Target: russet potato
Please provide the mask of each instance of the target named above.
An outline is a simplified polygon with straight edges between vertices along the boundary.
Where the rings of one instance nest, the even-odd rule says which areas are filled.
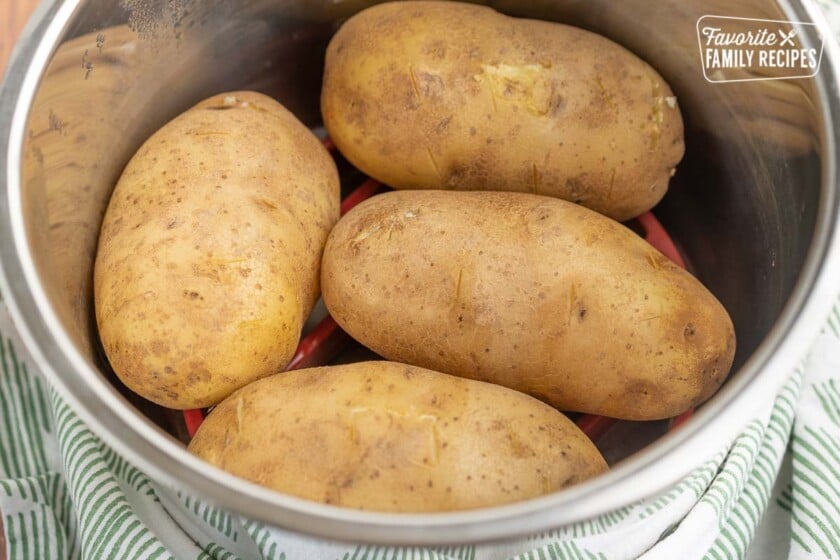
[[[684,152],[683,124],[676,97],[661,76],[649,65],[618,44],[596,34],[567,25],[505,16],[487,7],[455,2],[389,2],[366,9],[348,20],[335,35],[327,50],[321,105],[325,125],[338,148],[360,170],[397,189],[499,190],[543,194],[576,202],[620,221],[647,211],[661,199]]]
[[[590,440],[565,416],[535,399],[508,389],[393,362],[365,362],[336,366],[293,371],[259,380],[236,392],[212,410],[190,444],[190,451],[224,470],[277,491],[333,505],[389,512],[438,512],[494,506],[546,494],[585,480],[607,470],[606,463]]]
[[[324,243],[339,214],[339,181],[334,161],[315,136],[289,112],[273,99],[254,92],[233,92],[210,97],[168,123],[145,142],[126,167],[112,195],[101,230],[94,274],[96,318],[103,347],[116,374],[128,387],[149,400],[170,408],[195,408],[213,405],[246,383],[282,370],[294,354],[303,324],[319,294],[319,266]]]
[[[376,196],[349,212],[330,233],[322,264],[322,295],[332,316],[353,337],[385,358],[455,375],[495,383],[533,395],[562,410],[592,413],[632,420],[660,419],[674,416],[704,401],[718,389],[731,367],[735,349],[734,327],[725,309],[701,283],[623,225],[583,207],[562,200],[522,193],[425,191],[398,191]]]

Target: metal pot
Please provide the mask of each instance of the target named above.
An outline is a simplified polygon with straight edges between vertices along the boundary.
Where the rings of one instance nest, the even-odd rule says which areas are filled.
[[[181,0],[53,0],[43,3],[29,27],[7,76],[0,103],[0,255],[4,296],[25,341],[50,384],[107,443],[165,487],[182,489],[244,515],[277,526],[330,538],[404,544],[436,544],[505,538],[550,529],[608,511],[658,492],[720,449],[778,390],[819,329],[840,283],[840,195],[837,181],[840,53],[822,16],[812,2],[756,0],[722,1],[573,0],[497,1],[488,3],[506,13],[567,22],[597,31],[625,45],[657,68],[674,87],[686,120],[687,155],[657,213],[701,278],[728,308],[735,321],[739,343],[735,367],[726,385],[684,427],[647,445],[638,426],[624,432],[632,455],[618,460],[610,474],[559,493],[498,508],[437,515],[389,515],[335,508],[270,492],[210,467],[186,452],[171,417],[121,390],[100,352],[92,316],[91,275],[99,225],[113,185],[131,154],[152,131],[205,95],[225,90],[251,87],[275,96],[313,126],[318,124],[318,91],[325,45],[343,18],[372,2],[261,0],[249,2]],[[817,31],[808,40],[827,39],[819,73],[807,79],[716,84],[705,80],[698,55],[696,22],[705,13],[743,17],[817,22]]]

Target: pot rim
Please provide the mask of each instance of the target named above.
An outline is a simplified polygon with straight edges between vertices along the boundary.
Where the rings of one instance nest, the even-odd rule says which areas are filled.
[[[599,515],[662,491],[721,450],[779,390],[820,330],[840,284],[840,196],[838,192],[837,163],[840,158],[840,127],[833,123],[840,115],[840,49],[821,11],[811,2],[802,2],[801,11],[817,24],[825,43],[821,72],[815,82],[821,101],[824,149],[820,203],[813,240],[793,292],[769,334],[731,380],[689,422],[613,468],[608,474],[553,494],[521,502],[486,509],[437,514],[390,514],[360,511],[321,504],[273,492],[213,467],[188,453],[184,446],[143,416],[83,358],[64,331],[41,285],[27,240],[21,205],[21,166],[25,127],[38,84],[58,41],[82,0],[52,0],[41,4],[18,45],[0,94],[0,282],[5,301],[23,340],[37,365],[56,392],[101,439],[156,481],[266,524],[329,539],[382,544],[429,545],[486,542],[538,533]],[[779,4],[790,14],[792,7],[783,0]]]

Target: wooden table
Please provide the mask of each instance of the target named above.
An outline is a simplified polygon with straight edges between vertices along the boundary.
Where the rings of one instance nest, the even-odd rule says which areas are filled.
[[[15,41],[29,17],[37,4],[37,0],[0,0],[0,75],[4,72]]]
[[[6,66],[16,39],[38,2],[37,0],[0,0],[0,76],[5,73]],[[0,560],[6,560],[6,546],[2,515],[0,515]]]

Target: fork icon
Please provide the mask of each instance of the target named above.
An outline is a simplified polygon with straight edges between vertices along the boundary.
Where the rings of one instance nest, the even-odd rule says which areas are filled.
[[[782,30],[777,30],[778,33],[782,40],[779,46],[784,46],[789,44],[791,46],[795,46],[793,39],[795,38],[796,34],[795,30],[791,30],[789,33],[785,34]]]

